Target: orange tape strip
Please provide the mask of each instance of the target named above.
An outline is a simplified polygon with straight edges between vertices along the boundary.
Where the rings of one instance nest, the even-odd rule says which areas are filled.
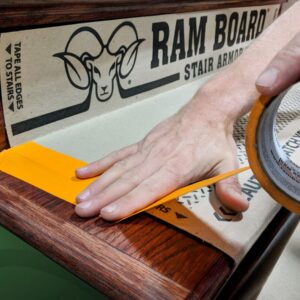
[[[75,204],[75,197],[80,192],[95,179],[80,180],[75,177],[74,170],[82,166],[86,165],[86,163],[71,157],[39,145],[33,142],[29,142],[4,151],[0,153],[0,170],[6,173],[24,181],[49,193],[70,203]]]
[[[196,190],[216,183],[217,182],[238,174],[242,172],[246,171],[250,169],[250,167],[242,167],[244,168],[237,169],[211,178],[200,181],[190,185],[184,187],[177,190],[157,201],[143,209],[140,210],[134,213],[129,216],[122,219],[121,221],[126,219],[141,212],[146,211],[160,205],[175,199],[181,196]]]
[[[75,177],[74,170],[87,164],[77,159],[42,146],[33,142],[29,142],[4,151],[0,155],[0,170],[19,179],[24,181],[72,204],[76,204],[75,200],[76,196],[92,182],[97,178],[81,180]],[[245,171],[250,167],[245,167],[195,183],[177,190],[159,200],[145,208],[131,215],[142,212],[174,199],[185,194],[195,190],[212,184]]]

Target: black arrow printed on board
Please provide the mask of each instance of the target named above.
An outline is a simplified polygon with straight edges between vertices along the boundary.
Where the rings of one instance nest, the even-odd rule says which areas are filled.
[[[179,219],[185,219],[188,218],[184,215],[177,212],[175,212],[175,214],[178,220]]]
[[[7,53],[11,55],[11,44],[9,44],[6,49]]]
[[[13,112],[14,112],[14,102],[12,102],[9,106],[8,108]]]

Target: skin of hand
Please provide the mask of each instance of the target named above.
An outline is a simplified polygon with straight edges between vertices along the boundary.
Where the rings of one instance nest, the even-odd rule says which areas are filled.
[[[278,94],[300,79],[300,31],[275,57],[267,67],[264,72],[260,75],[256,83],[257,90],[263,95],[274,96]]]
[[[140,142],[119,151],[113,153],[105,158],[77,171],[77,177],[84,178],[93,176],[103,173],[100,177],[86,189],[84,193],[78,196],[76,211],[82,218],[100,214],[104,218],[108,220],[114,220],[122,218],[135,211],[144,207],[165,195],[180,187],[207,177],[211,177],[236,168],[237,164],[235,156],[235,144],[232,136],[233,122],[221,109],[217,110],[210,105],[208,99],[213,95],[206,94],[206,89],[201,89],[195,96],[193,100],[176,114],[158,125]],[[237,179],[233,177],[216,184],[216,191],[218,195],[228,207],[241,211],[247,210],[248,202],[242,197]]]
[[[120,219],[148,205],[176,189],[193,182],[235,169],[237,165],[235,144],[232,135],[233,125],[237,118],[249,111],[255,100],[259,95],[255,87],[256,79],[276,54],[296,33],[299,28],[298,16],[300,12],[300,5],[297,4],[272,24],[260,38],[250,46],[246,52],[234,63],[224,71],[216,76],[199,90],[190,102],[173,116],[156,126],[142,141],[112,153],[106,157],[77,170],[76,174],[78,178],[88,178],[100,175],[98,179],[78,195],[75,211],[80,217],[92,217],[100,214],[102,218],[111,221]],[[216,183],[216,192],[218,197],[227,207],[237,211],[245,211],[248,207],[248,203],[242,195],[238,181],[235,176]],[[257,83],[259,90],[264,93],[270,91],[272,84],[265,79],[263,73]],[[277,71],[276,81],[279,82],[280,75]]]

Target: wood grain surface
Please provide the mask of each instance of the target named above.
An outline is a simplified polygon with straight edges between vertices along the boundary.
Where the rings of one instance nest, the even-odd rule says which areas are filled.
[[[118,224],[113,224],[105,222],[99,218],[95,218],[87,220],[77,217],[74,213],[73,206],[4,173],[0,173],[0,223],[59,263],[82,278],[101,291],[113,298],[132,299],[184,299],[188,298],[209,299],[218,291],[233,269],[233,261],[221,252],[201,241],[192,237],[149,216],[144,214]]]
[[[1,97],[1,93],[0,96],[0,151],[4,149],[9,147],[8,138],[6,132],[4,117],[3,112],[2,102]],[[1,87],[0,90],[1,92]]]

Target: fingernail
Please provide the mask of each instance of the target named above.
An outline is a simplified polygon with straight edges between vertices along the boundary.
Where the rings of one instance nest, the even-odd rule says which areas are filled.
[[[241,199],[244,205],[245,204],[247,207],[249,205],[249,201],[243,196],[242,195]]]
[[[232,195],[234,195],[238,198],[246,205],[250,204],[249,203],[248,201],[244,196],[242,192],[234,190],[233,188],[231,191]]]
[[[76,172],[83,172],[87,171],[88,167],[86,166],[82,166],[84,167],[81,167],[77,169],[76,168]]]
[[[277,68],[270,68],[266,70],[259,76],[259,77],[256,82],[257,85],[260,86],[265,87],[269,87],[273,86],[276,82],[278,77],[279,71]]]
[[[116,212],[118,208],[118,206],[114,204],[110,204],[112,205],[105,206],[101,211],[101,216],[103,213],[107,214],[105,213],[111,214]]]
[[[77,196],[77,200],[82,201],[86,200],[90,195],[90,191],[88,189],[86,190],[85,190],[82,192]]]
[[[87,209],[91,206],[92,202],[90,201],[85,201],[87,202],[82,202],[76,205],[78,206],[75,207],[83,209]]]
[[[235,194],[241,196],[242,195],[242,191],[241,193],[240,189],[236,188],[238,189],[232,188],[230,188],[230,192],[231,194]]]

